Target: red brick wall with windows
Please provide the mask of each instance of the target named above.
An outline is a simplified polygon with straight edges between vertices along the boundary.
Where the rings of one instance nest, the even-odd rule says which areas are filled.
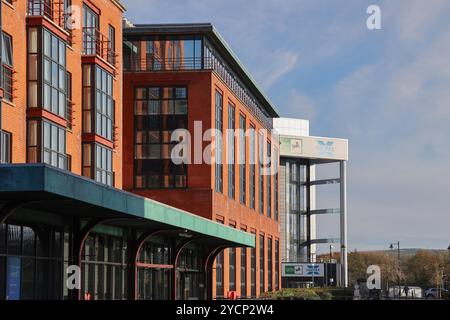
[[[215,192],[215,172],[214,165],[204,164],[194,164],[188,165],[188,188],[183,190],[169,189],[134,189],[134,93],[136,87],[149,86],[187,86],[188,96],[188,116],[189,130],[194,140],[194,121],[203,121],[203,133],[207,130],[214,127],[215,119],[215,89],[221,90],[223,97],[223,120],[224,128],[228,128],[228,101],[232,102],[236,109],[236,128],[239,128],[239,113],[245,116],[247,130],[252,123],[258,131],[263,125],[249,112],[247,108],[214,72],[206,71],[160,72],[125,72],[124,77],[124,150],[123,181],[125,190],[153,199],[227,225],[232,225],[239,229],[249,232],[255,232],[257,236],[256,259],[256,289],[259,296],[259,244],[258,237],[261,232],[265,234],[265,245],[267,249],[268,237],[273,238],[272,245],[279,236],[279,227],[278,222],[274,220],[274,214],[273,175],[272,178],[272,218],[267,217],[266,208],[263,215],[258,211],[258,184],[255,185],[255,202],[256,210],[249,208],[249,191],[246,192],[246,205],[241,204],[239,200],[239,168],[236,164],[235,194],[236,198],[231,200],[228,196],[228,165],[223,165],[223,193]],[[225,249],[224,260],[224,293],[229,291],[229,252]],[[236,249],[236,290],[241,296],[240,279],[240,249]],[[249,249],[247,256],[247,291],[243,296],[251,296],[251,282],[250,265],[251,257]],[[247,137],[246,159],[249,160],[249,138]],[[265,288],[268,288],[267,263],[266,258]],[[272,256],[272,270],[275,270],[275,257]],[[247,181],[249,181],[249,164],[246,168]],[[203,142],[203,151],[206,146],[214,142]],[[275,280],[271,279],[273,288],[275,288]],[[238,139],[236,139],[236,150],[238,150]],[[223,152],[224,162],[227,152]],[[224,150],[228,147],[224,141]],[[272,143],[273,147],[277,147],[277,143]],[[275,252],[274,246],[272,252],[273,256]],[[257,165],[256,175],[259,173]],[[213,294],[216,294],[214,285]],[[258,153],[256,148],[256,157]]]
[[[27,119],[35,118],[40,119],[45,118],[67,127],[66,134],[66,154],[71,157],[71,172],[81,175],[82,159],[82,59],[82,29],[76,28],[70,33],[66,30],[57,13],[59,9],[54,9],[54,17],[42,17],[38,8],[34,12],[34,16],[27,16],[28,9],[28,0],[12,1],[12,5],[2,0],[2,30],[12,36],[14,61],[13,103],[3,100],[2,105],[2,129],[12,133],[12,163],[27,163]],[[66,48],[66,70],[71,73],[72,81],[72,115],[65,118],[72,118],[72,127],[68,126],[65,119],[54,115],[50,112],[45,111],[39,112],[40,108],[29,108],[27,74],[30,68],[27,62],[27,44],[31,43],[27,37],[27,28],[35,27],[41,28],[44,27],[70,44]],[[113,169],[116,175],[115,187],[122,188],[122,141],[121,137],[122,109],[122,67],[121,63],[122,41],[122,17],[124,8],[114,0],[72,0],[72,6],[81,8],[84,3],[96,7],[100,16],[99,28],[101,33],[108,35],[110,25],[116,29],[115,52],[120,54],[117,58],[118,62],[115,69],[115,77],[113,83],[114,98],[116,102],[115,117],[117,138],[113,154]],[[72,16],[82,27],[82,8],[80,13]],[[34,1],[35,5],[40,1]]]

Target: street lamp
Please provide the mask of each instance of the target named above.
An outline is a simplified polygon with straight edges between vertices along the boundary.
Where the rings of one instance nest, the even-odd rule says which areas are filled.
[[[400,273],[401,272],[400,265],[400,241],[396,242],[398,243],[391,243],[390,245],[390,249],[393,250],[396,246],[397,248],[397,256],[398,268],[397,272],[398,278],[398,295],[399,299],[401,295],[400,288],[401,284]]]

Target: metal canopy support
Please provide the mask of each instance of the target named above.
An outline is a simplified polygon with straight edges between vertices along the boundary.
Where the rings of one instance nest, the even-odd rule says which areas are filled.
[[[341,214],[340,219],[340,227],[341,251],[341,277],[342,283],[344,287],[348,287],[348,273],[347,240],[347,181],[346,177],[347,173],[347,165],[346,161],[340,161],[340,178],[341,182],[340,187],[340,210]]]
[[[323,185],[336,184],[340,183],[340,179],[330,178],[332,179],[327,179],[311,181],[311,185],[313,186],[316,185]]]
[[[319,209],[315,210],[311,210],[310,214],[313,215],[321,215],[328,214],[326,215],[333,214],[340,214],[340,209]]]
[[[225,246],[219,246],[217,247],[212,249],[206,259],[205,263],[206,285],[206,299],[211,300],[213,299],[213,286],[214,282],[213,273],[213,267],[216,257],[226,248],[228,247]]]

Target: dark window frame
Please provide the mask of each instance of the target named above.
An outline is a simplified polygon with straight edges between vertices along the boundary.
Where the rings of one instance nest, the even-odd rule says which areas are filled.
[[[215,191],[223,194],[223,132],[224,125],[223,116],[223,93],[216,89],[215,94],[215,128],[216,132],[219,131],[220,137],[215,137],[214,142],[215,140]],[[221,159],[218,163],[217,159]]]
[[[0,140],[1,138],[0,144],[1,148],[0,153],[0,163],[6,164],[7,163],[11,163],[12,161],[12,133],[4,130],[0,130]]]
[[[13,42],[13,37],[6,32],[2,32],[2,39],[1,37],[2,45],[2,50],[1,55],[2,59],[2,85],[4,90],[4,94],[3,99],[6,101],[13,103],[14,101],[14,62],[13,55],[14,51]]]
[[[242,205],[247,205],[247,195],[246,188],[247,190],[246,167],[247,157],[246,153],[247,149],[246,124],[247,119],[245,115],[241,113],[239,116],[239,127],[240,131],[239,138],[239,155],[240,159],[239,164],[239,175],[240,187],[239,194],[240,192],[239,198]]]
[[[236,108],[233,104],[229,103],[228,108],[228,142],[229,144],[227,149],[229,153],[228,156],[228,197],[234,199],[235,199],[236,195],[235,189],[236,179],[235,164],[236,166],[236,141],[235,137],[236,123]]]
[[[67,153],[67,129],[46,119],[32,118],[27,120],[27,162],[34,163],[45,163],[49,165],[57,167],[64,170],[69,170],[70,162],[70,157]],[[35,123],[36,144],[31,144],[30,140],[32,136],[31,127],[31,123]],[[53,148],[53,128],[55,128],[57,141],[56,145],[57,150]],[[45,133],[45,127],[47,124],[49,128],[49,133],[48,142]],[[61,148],[60,133],[63,133],[64,144]],[[34,148],[36,158],[31,158],[31,152]],[[52,162],[53,156],[56,156],[56,165]],[[46,151],[48,154],[49,162],[46,161],[45,156]],[[63,166],[59,165],[61,159]]]
[[[188,167],[185,163],[178,165],[173,163],[170,155],[173,147],[179,143],[175,141],[171,141],[171,135],[174,130],[179,129],[188,129],[189,95],[187,86],[155,86],[135,87],[134,92],[134,138],[133,142],[134,148],[134,161],[135,165],[134,176],[134,187],[137,189],[188,189]],[[153,172],[144,172],[143,167],[152,165]],[[138,184],[138,176],[142,179]],[[141,137],[138,142],[138,132]],[[167,184],[165,179],[169,179]],[[155,155],[151,154],[156,151]],[[156,178],[155,182],[151,181]],[[180,126],[184,123],[184,127]]]

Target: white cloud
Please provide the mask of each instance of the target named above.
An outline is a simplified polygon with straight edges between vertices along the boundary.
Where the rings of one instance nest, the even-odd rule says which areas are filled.
[[[262,79],[262,84],[266,90],[268,89],[285,75],[294,70],[298,64],[299,56],[298,54],[293,52],[287,51],[278,50],[269,56],[267,60],[267,64],[262,63],[258,74],[260,74],[259,78]]]

